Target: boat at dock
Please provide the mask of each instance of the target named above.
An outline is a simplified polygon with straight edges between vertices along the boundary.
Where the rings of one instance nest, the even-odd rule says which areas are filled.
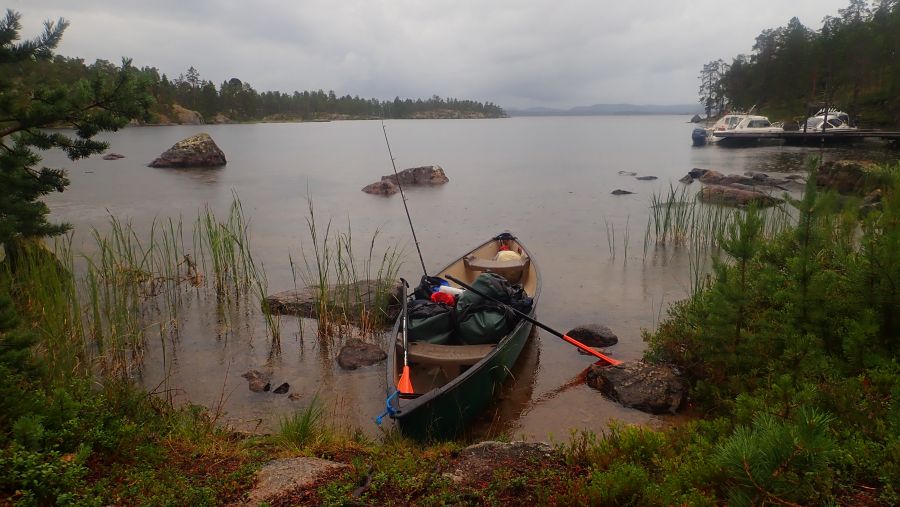
[[[801,129],[807,132],[812,132],[834,130],[858,130],[857,127],[851,125],[850,119],[848,114],[842,111],[832,108],[823,108],[814,115],[808,118]]]
[[[471,422],[496,397],[532,333],[533,323],[502,310],[497,313],[511,319],[497,339],[484,339],[463,324],[465,309],[453,316],[455,329],[449,333],[443,329],[424,332],[408,325],[408,349],[404,351],[403,329],[404,314],[398,318],[390,335],[386,381],[387,413],[403,434],[420,440],[453,438],[463,432]],[[524,245],[509,233],[503,233],[469,251],[436,274],[445,284],[438,292],[460,294],[457,309],[461,308],[467,293],[447,280],[451,276],[474,286],[484,281],[493,283],[500,277],[517,291],[520,287],[525,298],[531,301],[526,314],[533,319],[541,285],[540,275],[533,258]],[[398,380],[404,376],[404,352],[409,369],[408,377],[412,385],[412,392],[399,393]],[[408,297],[406,306],[411,307],[422,301],[415,294]],[[435,277],[424,277],[434,282]]]
[[[692,133],[692,141],[695,146],[700,146],[721,141],[723,138],[716,134],[726,132],[769,133],[783,131],[781,125],[771,123],[767,117],[745,113],[737,114],[732,113],[725,115],[716,122],[712,127],[702,128],[695,128]]]

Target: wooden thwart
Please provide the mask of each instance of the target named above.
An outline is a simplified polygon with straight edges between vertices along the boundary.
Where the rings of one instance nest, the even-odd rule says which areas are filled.
[[[409,342],[408,357],[410,362],[415,363],[442,366],[469,366],[473,365],[483,358],[495,348],[495,344],[471,345],[442,345],[423,342]]]

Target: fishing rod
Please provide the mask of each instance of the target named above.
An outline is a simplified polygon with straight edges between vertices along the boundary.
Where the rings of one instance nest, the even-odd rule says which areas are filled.
[[[382,118],[382,125],[384,136],[395,176],[397,185],[400,191],[403,204],[418,254],[424,275],[428,275],[417,238],[413,225],[407,204],[407,202],[400,179],[399,175],[396,168],[395,162],[388,139],[386,128]]]

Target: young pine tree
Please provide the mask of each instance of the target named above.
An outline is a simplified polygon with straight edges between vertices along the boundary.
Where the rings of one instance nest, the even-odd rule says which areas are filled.
[[[44,167],[37,169],[41,159],[35,150],[62,149],[70,159],[75,160],[102,152],[109,146],[92,138],[100,132],[117,130],[135,118],[146,118],[152,98],[148,92],[149,86],[131,66],[130,60],[124,59],[121,67],[95,66],[89,79],[82,79],[75,82],[35,79],[34,73],[40,69],[36,62],[50,60],[69,23],[63,19],[45,22],[43,33],[35,39],[19,42],[20,14],[8,9],[0,21],[0,189],[0,246],[20,238],[60,234],[68,228],[66,224],[52,224],[47,221],[48,208],[39,198],[53,191],[62,191],[69,183],[64,170]],[[41,130],[51,126],[71,126],[75,131],[74,137],[59,131]]]

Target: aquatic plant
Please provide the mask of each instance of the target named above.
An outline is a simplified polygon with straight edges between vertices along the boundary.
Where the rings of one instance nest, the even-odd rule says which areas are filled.
[[[312,253],[306,247],[300,250],[304,262],[300,277],[308,286],[315,287],[317,304],[318,336],[332,343],[336,337],[346,337],[356,335],[366,337],[379,332],[390,316],[389,310],[402,258],[402,251],[396,246],[385,248],[380,258],[376,256],[376,244],[380,231],[376,230],[369,241],[366,256],[362,259],[355,251],[352,228],[348,222],[347,232],[332,232],[332,220],[327,221],[324,232],[318,227],[313,200],[308,198],[309,213],[306,219]]]

